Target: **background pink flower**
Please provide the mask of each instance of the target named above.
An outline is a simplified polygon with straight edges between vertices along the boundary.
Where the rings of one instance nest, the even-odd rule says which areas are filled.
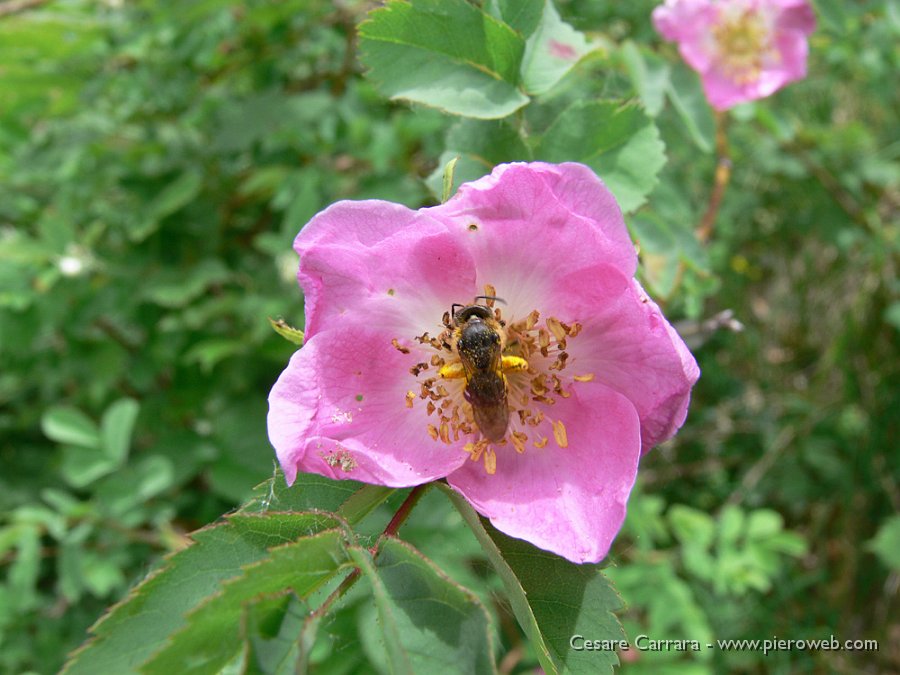
[[[700,73],[707,98],[715,109],[724,110],[740,103],[768,96],[788,83],[806,77],[807,37],[815,28],[815,15],[807,0],[668,0],[653,11],[653,20],[657,29],[666,39],[678,42],[681,55],[690,66]]]
[[[638,260],[617,204],[602,182],[583,164],[502,164],[489,176],[465,185],[447,204],[415,211],[383,201],[339,202],[315,217],[294,241],[300,258],[298,278],[306,294],[306,345],[296,353],[270,394],[269,434],[289,483],[302,471],[399,487],[415,485],[444,477],[500,530],[581,563],[603,559],[623,520],[641,452],[674,434],[685,419],[691,388],[700,373],[688,349],[633,277]],[[527,360],[528,370],[506,372],[510,424],[501,440],[482,436],[464,394],[465,380],[442,377],[440,369],[459,361],[443,318],[454,303],[469,304],[480,294],[503,297],[492,309],[504,326],[505,353]]]

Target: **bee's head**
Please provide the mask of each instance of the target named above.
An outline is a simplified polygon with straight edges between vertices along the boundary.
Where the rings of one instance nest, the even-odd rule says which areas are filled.
[[[493,296],[484,296],[475,296],[474,301],[483,300],[487,301],[487,305],[473,304],[468,306],[457,304],[452,304],[450,315],[457,326],[461,326],[474,317],[484,320],[493,318],[492,306],[494,301],[505,303],[504,299]]]

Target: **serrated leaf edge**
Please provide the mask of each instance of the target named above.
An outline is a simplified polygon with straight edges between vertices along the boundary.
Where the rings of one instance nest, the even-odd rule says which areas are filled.
[[[83,653],[107,637],[99,633],[105,623],[121,608],[134,600],[143,588],[158,577],[171,569],[171,561],[177,556],[193,546],[200,544],[194,537],[198,534],[226,527],[232,519],[266,518],[272,515],[300,515],[329,516],[345,525],[346,531],[350,531],[349,526],[338,516],[330,512],[322,511],[269,511],[262,513],[251,513],[239,511],[226,515],[220,520],[200,528],[188,534],[191,541],[187,546],[167,554],[161,559],[160,566],[149,573],[128,591],[124,597],[109,607],[88,629],[90,637],[68,654],[60,675],[65,675]],[[197,605],[185,616],[188,616],[201,605]],[[203,600],[202,604],[218,593]],[[148,659],[153,658],[155,651]]]

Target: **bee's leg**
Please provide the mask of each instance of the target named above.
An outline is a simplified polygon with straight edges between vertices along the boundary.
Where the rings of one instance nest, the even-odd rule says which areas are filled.
[[[463,366],[461,362],[456,362],[454,363],[448,364],[440,368],[439,373],[440,377],[447,379],[455,379],[464,377],[465,374]]]
[[[528,362],[523,358],[515,356],[503,356],[502,361],[501,368],[503,372],[523,371],[528,370],[529,366]]]

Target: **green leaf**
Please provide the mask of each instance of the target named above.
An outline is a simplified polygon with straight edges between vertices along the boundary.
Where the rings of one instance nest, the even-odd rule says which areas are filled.
[[[665,95],[669,87],[670,66],[664,59],[647,49],[643,49],[629,39],[622,46],[618,54],[625,66],[633,85],[649,115],[655,118],[661,111],[665,101]]]
[[[716,524],[712,517],[703,512],[684,505],[676,504],[669,509],[668,516],[675,537],[683,543],[702,548],[709,548],[715,539]]]
[[[132,509],[144,503],[170,487],[174,481],[174,469],[172,461],[166,456],[152,455],[117,469],[114,474],[98,485],[95,492],[101,510],[116,517],[123,517]]]
[[[92,483],[98,479],[111,473],[118,468],[119,464],[106,457],[100,450],[74,446],[64,446],[61,467],[61,473],[69,485],[76,488],[82,488]]]
[[[496,165],[505,162],[530,160],[531,151],[515,126],[507,121],[462,120],[449,129],[445,142],[445,151],[441,156],[437,169],[426,179],[426,183],[437,199],[443,194],[443,171],[439,168],[458,156],[459,159],[454,168],[450,195],[455,194],[461,184],[475,180],[489,173]]]
[[[485,608],[473,593],[450,580],[430,561],[409,545],[395,538],[385,537],[379,541],[377,558],[373,562],[367,550],[352,548],[350,554],[366,578],[371,582],[378,611],[381,637],[385,644],[391,673],[495,673],[490,618]]]
[[[724,550],[736,546],[738,541],[745,530],[746,518],[745,512],[737,506],[733,505],[726,505],[723,509],[719,517],[718,546]]]
[[[581,58],[594,49],[583,34],[562,21],[551,0],[546,0],[540,20],[534,31],[527,39],[522,65],[522,80],[525,91],[535,96],[547,92],[563,78],[577,63]]]
[[[707,101],[697,74],[682,64],[674,66],[666,91],[694,143],[704,152],[709,153],[713,151],[715,140],[715,123],[712,111]]]
[[[329,514],[317,513],[269,513],[264,515],[237,514],[192,534],[193,545],[177,553],[167,560],[163,568],[150,575],[91,628],[92,638],[71,656],[63,672],[73,674],[83,673],[92,675],[103,672],[121,674],[136,673],[141,665],[164,644],[170,636],[187,624],[186,615],[207,599],[221,591],[223,582],[241,575],[243,567],[267,558],[271,548],[293,542],[299,538],[337,527],[343,527],[342,523]]]
[[[900,572],[900,515],[894,515],[883,522],[874,538],[867,542],[866,548],[875,553],[884,565]]]
[[[621,105],[615,102],[593,101],[575,103],[562,112],[543,135],[535,152],[536,158],[552,162],[579,161],[592,167],[613,193],[624,212],[633,211],[643,204],[657,182],[657,174],[665,163],[665,148],[655,124],[637,105]]]
[[[130,448],[132,431],[139,411],[139,404],[134,399],[124,398],[115,402],[104,412],[101,422],[102,449],[107,457],[117,465],[121,465],[126,459]]]
[[[486,4],[486,10],[493,16],[499,19],[527,38],[537,29],[543,16],[546,0],[489,0]]]
[[[619,659],[614,651],[575,651],[570,644],[571,636],[581,634],[592,640],[616,641],[625,639],[621,625],[613,612],[622,608],[622,602],[598,565],[577,565],[525,542],[502,534],[481,518],[461,495],[450,488],[439,484],[459,511],[481,544],[488,558],[502,579],[514,614],[536,652],[545,673],[612,673]]]
[[[41,419],[41,427],[44,434],[50,439],[60,443],[66,443],[92,449],[99,448],[101,443],[100,432],[95,422],[79,410],[71,407],[57,406],[49,409],[44,413]]]
[[[288,324],[282,319],[274,320],[269,318],[270,325],[279,335],[295,345],[302,346],[304,342],[304,334],[302,330],[293,327]]]
[[[249,647],[244,665],[246,675],[294,675],[307,672],[307,663],[322,616],[312,613],[307,603],[286,590],[283,595],[258,601],[248,607],[245,616],[247,626],[246,631]],[[298,665],[298,661],[302,661],[302,666]]]
[[[192,201],[199,193],[203,185],[202,174],[198,171],[191,170],[183,173],[163,188],[147,206],[142,218],[133,219],[134,224],[129,233],[132,241],[139,242],[143,240],[153,233],[164,218],[178,211]]]
[[[384,96],[420,103],[462,116],[486,119],[505,117],[526,104],[530,99],[517,88],[525,43],[522,37],[506,25],[464,0],[393,0],[384,7],[373,11],[359,27],[361,60],[369,70],[368,75]]]
[[[231,275],[227,267],[219,259],[204,259],[192,267],[189,276],[180,271],[164,272],[151,278],[143,289],[143,295],[150,301],[167,308],[182,308],[203,295],[212,286],[223,284],[228,281]]]
[[[288,589],[301,598],[309,595],[350,564],[345,548],[346,531],[335,529],[308,536],[272,549],[262,560],[243,566],[240,575],[224,584],[220,592],[201,605],[187,617],[187,624],[166,646],[141,668],[142,673],[166,675],[173,673],[217,673],[245,650],[241,624],[245,609],[255,601]]]
[[[255,488],[253,497],[241,508],[241,513],[264,513],[271,510],[282,511],[293,511],[318,510],[336,512],[351,525],[358,522],[386,499],[396,490],[383,486],[364,484],[355,481],[345,480],[338,481],[314,474],[300,473],[292,486],[287,486],[283,473],[279,468],[272,477]]]

